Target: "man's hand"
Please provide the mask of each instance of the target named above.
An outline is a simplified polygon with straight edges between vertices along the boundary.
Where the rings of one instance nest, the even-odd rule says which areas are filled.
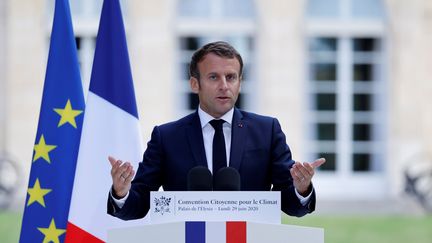
[[[326,160],[324,158],[320,158],[311,163],[306,162],[300,163],[302,162],[295,162],[295,163],[290,170],[291,175],[293,179],[294,185],[300,195],[305,196],[306,196],[310,193],[309,188],[310,187],[312,178],[315,172],[315,169],[325,163]]]
[[[109,156],[108,159],[112,167],[111,169],[111,173],[113,184],[113,190],[112,192],[114,197],[122,198],[126,196],[131,187],[131,182],[133,178],[135,173],[131,164],[128,162],[123,163],[121,160],[117,160],[113,157]]]

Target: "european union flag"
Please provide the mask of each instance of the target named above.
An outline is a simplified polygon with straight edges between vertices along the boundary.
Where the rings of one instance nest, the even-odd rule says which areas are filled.
[[[68,0],[56,0],[50,47],[44,87],[38,127],[35,144],[25,206],[20,238],[20,242],[52,242],[56,243],[64,241],[77,158],[80,142],[84,108],[85,106],[77,56],[76,44],[74,37]]]

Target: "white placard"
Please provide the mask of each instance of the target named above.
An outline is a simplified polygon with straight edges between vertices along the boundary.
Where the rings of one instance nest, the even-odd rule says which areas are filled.
[[[280,192],[272,191],[239,191],[219,192],[211,191],[195,192],[189,191],[185,192],[181,191],[160,191],[156,192],[151,192],[150,203],[150,222],[155,223],[162,223],[184,221],[248,221],[264,223],[272,223],[281,224],[281,213]]]

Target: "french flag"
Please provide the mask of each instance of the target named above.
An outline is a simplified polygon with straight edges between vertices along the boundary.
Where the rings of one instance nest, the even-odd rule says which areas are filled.
[[[238,221],[240,222],[232,222],[229,221],[225,222],[185,222],[185,243],[247,243],[247,226],[246,222]]]
[[[139,243],[143,242],[174,243],[253,243],[258,243],[254,239],[257,231],[253,229],[249,230],[251,223],[242,221],[228,221],[224,222],[218,221],[188,221],[184,222],[174,222],[158,224],[149,224],[144,226],[140,226],[124,228],[119,228],[109,231],[108,236],[109,242],[118,242]],[[252,239],[248,242],[247,238]]]
[[[107,158],[111,155],[121,160],[131,162],[136,170],[138,163],[142,159],[143,147],[133,84],[122,17],[119,0],[105,0],[103,5],[96,45],[94,60],[89,90],[86,103],[86,112],[84,117],[83,126],[70,208],[66,236],[66,242],[80,243],[106,242],[107,236],[107,231],[112,228],[123,227],[134,225],[142,225],[146,220],[123,221],[108,215],[106,211],[108,193],[112,184],[110,172],[111,166]]]
[[[324,243],[324,229],[299,226],[238,221],[217,222],[213,221],[200,222],[194,221],[188,221],[186,222],[176,222],[159,224],[155,224],[110,230],[108,238],[110,242],[117,242],[140,243],[144,242],[173,243],[265,243],[269,242],[274,243],[303,242]]]

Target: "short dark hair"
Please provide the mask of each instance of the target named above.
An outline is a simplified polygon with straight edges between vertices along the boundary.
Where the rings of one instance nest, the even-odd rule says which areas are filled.
[[[241,56],[236,49],[226,42],[222,41],[215,41],[217,42],[212,42],[205,45],[199,49],[192,55],[191,62],[189,68],[189,73],[190,77],[193,77],[199,80],[200,79],[200,75],[198,67],[198,63],[208,54],[211,53],[215,54],[220,57],[227,58],[235,58],[239,61],[240,67],[239,77],[242,77],[243,69],[243,61]]]

